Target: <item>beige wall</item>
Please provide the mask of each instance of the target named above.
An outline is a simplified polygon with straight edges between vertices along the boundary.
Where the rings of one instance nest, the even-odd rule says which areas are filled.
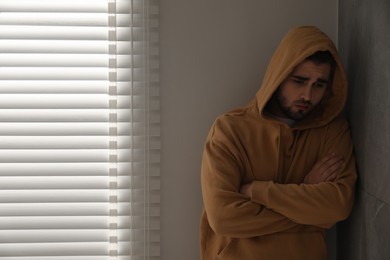
[[[162,235],[162,260],[199,260],[199,219],[202,207],[202,200],[199,181],[202,147],[209,128],[216,116],[229,109],[246,104],[254,95],[261,83],[263,73],[272,54],[280,40],[290,27],[298,25],[317,25],[335,40],[337,36],[337,0],[271,0],[162,0],[160,13],[161,17],[161,82],[162,142],[162,202],[162,221],[161,225]]]

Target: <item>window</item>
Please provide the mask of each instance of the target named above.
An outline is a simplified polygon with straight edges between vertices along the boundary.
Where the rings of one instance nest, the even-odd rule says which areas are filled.
[[[159,259],[159,153],[160,149],[159,126],[158,51],[158,0],[0,0],[0,256],[2,260],[42,260]]]

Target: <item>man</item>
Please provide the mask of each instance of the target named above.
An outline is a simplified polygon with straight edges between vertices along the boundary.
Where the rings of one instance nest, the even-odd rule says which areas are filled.
[[[353,151],[348,125],[341,115],[347,95],[347,83],[346,76],[335,47],[331,40],[317,28],[306,26],[292,29],[283,39],[271,60],[264,77],[263,83],[254,100],[244,107],[224,114],[217,119],[211,129],[205,145],[202,167],[202,187],[205,209],[202,215],[201,226],[201,259],[206,260],[258,260],[263,259],[288,260],[326,260],[325,230],[348,217],[353,204],[356,173]]]

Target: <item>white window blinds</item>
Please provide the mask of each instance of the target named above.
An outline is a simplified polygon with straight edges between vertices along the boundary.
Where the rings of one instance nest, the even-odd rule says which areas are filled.
[[[159,259],[159,158],[160,144],[159,131],[158,46],[158,1],[148,0],[0,0],[0,260],[48,260]]]

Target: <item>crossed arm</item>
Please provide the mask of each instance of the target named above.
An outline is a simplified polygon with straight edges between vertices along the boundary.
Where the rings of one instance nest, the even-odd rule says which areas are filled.
[[[331,151],[339,151],[345,157],[335,154],[329,154],[318,161],[306,175],[302,184],[279,184],[272,181],[256,181],[242,186],[242,178],[238,172],[243,172],[233,155],[238,153],[234,147],[226,147],[224,140],[209,140],[206,145],[202,168],[202,188],[205,207],[209,222],[214,231],[219,234],[232,237],[250,237],[283,232],[316,231],[328,228],[348,216],[352,206],[356,175],[351,143],[348,134],[348,128],[339,127],[340,131],[326,150]]]
[[[335,180],[337,176],[340,172],[344,164],[344,160],[343,157],[338,155],[334,153],[331,153],[320,160],[315,164],[311,170],[305,177],[303,183],[308,184],[317,184],[323,182],[331,182]],[[252,196],[253,183],[251,183],[242,185],[240,189],[240,193],[244,194],[249,198],[253,197]]]

